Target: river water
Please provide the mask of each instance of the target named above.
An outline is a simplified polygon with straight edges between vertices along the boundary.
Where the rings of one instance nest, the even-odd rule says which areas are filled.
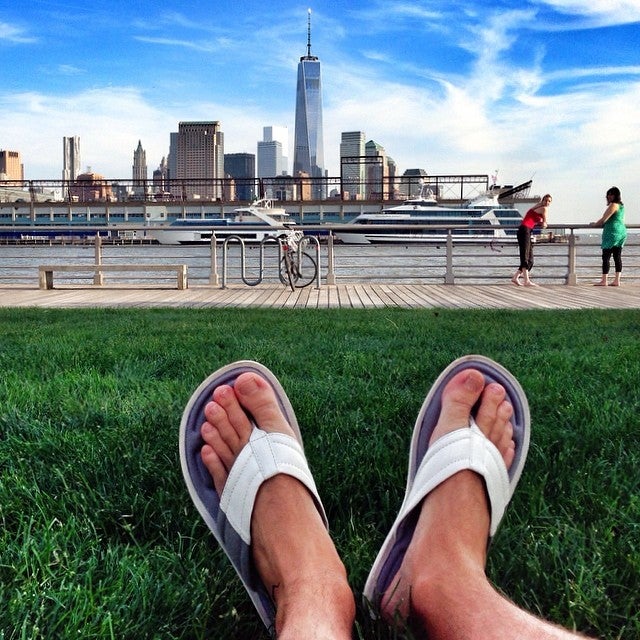
[[[419,245],[359,246],[335,245],[332,263],[334,276],[341,282],[443,283],[447,272],[447,253],[445,245]],[[37,285],[39,264],[75,264],[94,263],[96,254],[94,245],[0,245],[0,284]],[[518,264],[517,244],[454,245],[449,268],[457,284],[494,284],[508,281]],[[128,264],[151,263],[183,263],[188,265],[190,284],[208,284],[212,279],[212,260],[210,246],[178,246],[127,244],[102,246],[103,262]],[[534,247],[536,265],[532,274],[540,283],[564,284],[568,271],[568,243],[541,243]],[[263,247],[245,246],[245,278],[249,281],[278,282],[278,248],[274,243]],[[601,266],[599,236],[581,236],[576,244],[576,272],[579,282],[599,278]],[[229,244],[226,251],[219,245],[215,263],[219,280],[225,275],[228,284],[242,283],[241,251],[237,244]],[[623,252],[624,277],[640,279],[640,234],[631,234]],[[330,265],[327,245],[311,247],[307,250],[320,260],[322,282],[326,278]],[[113,282],[140,282],[140,276],[125,275],[108,274],[107,280]],[[65,277],[61,274],[55,282],[92,283],[89,277]],[[164,275],[154,274],[148,279],[159,284],[172,282]]]

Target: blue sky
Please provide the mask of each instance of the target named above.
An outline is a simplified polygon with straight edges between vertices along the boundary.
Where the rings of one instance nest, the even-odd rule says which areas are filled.
[[[419,167],[433,174],[498,172],[499,183],[517,184],[533,177],[535,193],[553,193],[552,222],[589,222],[602,214],[605,189],[615,184],[621,188],[630,224],[640,222],[640,0],[565,0],[429,1],[357,0],[303,4],[283,1],[186,2],[35,0],[23,3],[0,0],[0,148],[20,151],[28,179],[60,178],[62,166],[62,136],[79,135],[83,165],[111,178],[130,178],[134,150],[141,139],[151,172],[168,152],[170,134],[181,120],[219,120],[225,134],[225,152],[255,152],[264,125],[288,126],[292,146],[297,62],[306,51],[307,9],[312,9],[312,52],[322,62],[325,161],[331,175],[338,175],[340,132],[358,129],[383,146],[402,170]]]

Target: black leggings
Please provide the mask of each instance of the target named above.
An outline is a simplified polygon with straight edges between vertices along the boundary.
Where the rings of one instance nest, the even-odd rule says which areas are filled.
[[[534,264],[533,253],[533,248],[531,240],[531,228],[521,225],[517,231],[517,237],[519,248],[520,265],[519,268],[520,271],[526,270],[530,272]]]
[[[621,257],[622,253],[622,247],[619,246],[606,249],[602,249],[602,271],[603,275],[608,275],[610,268],[610,260],[613,255],[615,271],[615,273],[622,273],[622,261]]]

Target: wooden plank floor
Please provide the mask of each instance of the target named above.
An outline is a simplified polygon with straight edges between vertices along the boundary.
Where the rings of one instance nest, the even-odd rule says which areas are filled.
[[[254,287],[235,285],[224,289],[210,286],[195,286],[183,291],[163,288],[103,287],[89,287],[69,286],[46,291],[18,285],[0,286],[0,307],[40,307],[57,308],[100,307],[175,307],[196,308],[200,307],[223,308],[253,307],[274,308],[315,308],[319,309],[342,308],[461,308],[530,309],[581,309],[594,308],[617,309],[640,309],[640,284],[630,284],[620,287],[595,287],[588,283],[575,286],[552,285],[533,288],[515,287],[510,284],[490,285],[417,285],[395,284],[341,284],[333,286],[310,287],[293,292],[281,285],[261,285]]]

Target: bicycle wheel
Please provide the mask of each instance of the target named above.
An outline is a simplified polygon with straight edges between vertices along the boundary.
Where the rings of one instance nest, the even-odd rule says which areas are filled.
[[[289,253],[285,253],[284,257],[282,259],[280,264],[279,277],[281,282],[285,285],[289,285],[293,292],[295,288],[295,282],[293,266],[293,261]]]
[[[309,285],[317,278],[317,265],[315,259],[308,253],[294,254],[294,259],[290,261],[291,269],[290,271],[293,284],[296,288],[301,288]],[[285,262],[286,258],[282,259],[280,274],[281,281],[285,284],[288,282],[284,279],[287,272]]]

